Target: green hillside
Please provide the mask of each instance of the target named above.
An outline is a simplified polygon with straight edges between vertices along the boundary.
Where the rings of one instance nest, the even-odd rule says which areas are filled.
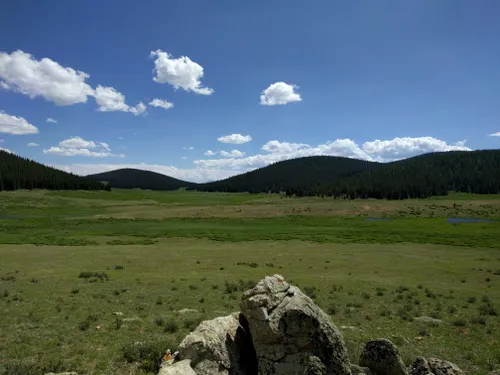
[[[197,186],[193,183],[184,181],[155,172],[126,168],[97,174],[87,176],[98,181],[106,182],[113,188],[119,188],[128,189],[137,188],[153,190],[176,190],[180,188],[187,188]]]

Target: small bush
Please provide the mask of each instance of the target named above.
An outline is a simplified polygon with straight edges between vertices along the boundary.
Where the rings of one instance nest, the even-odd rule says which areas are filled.
[[[124,268],[124,266],[122,265],[115,265],[114,268],[116,270],[123,270]]]
[[[164,355],[167,349],[177,347],[177,344],[171,341],[162,340],[126,344],[122,349],[122,355],[126,362],[139,364],[140,369],[144,371],[156,373],[159,371],[162,356]]]
[[[179,328],[178,324],[175,320],[170,318],[164,322],[164,331],[169,333],[173,333],[177,332]]]
[[[192,318],[186,319],[183,323],[183,327],[191,332],[195,330],[202,321],[202,320],[201,316],[200,318]]]
[[[204,297],[202,297],[199,299],[199,303],[204,303],[205,301]]]
[[[334,305],[330,305],[327,310],[327,313],[330,315],[336,315],[338,311],[338,308]]]
[[[273,263],[266,263],[265,266],[267,267],[274,268],[275,267]]]
[[[163,317],[157,317],[154,319],[154,323],[159,326],[163,326],[165,323],[165,321]]]
[[[118,330],[121,328],[123,320],[122,319],[122,318],[117,316],[115,319],[115,329]]]
[[[364,292],[361,293],[362,298],[366,300],[370,299],[370,295],[371,294]]]
[[[190,290],[197,290],[198,288],[196,285],[192,284],[190,284],[189,287]]]
[[[83,271],[85,272],[81,272],[78,277],[80,278],[87,279],[90,281],[94,280],[94,282],[98,280],[105,281],[109,280],[109,276],[104,272],[93,272]]]
[[[400,286],[396,289],[396,293],[402,293],[406,291],[410,291],[409,290],[406,286]]]
[[[465,327],[466,325],[466,321],[463,319],[457,319],[453,321],[452,324],[457,327]]]
[[[228,282],[226,280],[225,284],[225,288],[224,292],[227,294],[230,294],[234,292],[238,291],[238,286],[236,283]]]
[[[484,315],[497,316],[498,314],[497,310],[495,308],[492,304],[488,303],[484,303],[486,304],[482,304],[479,308],[479,313],[480,315]]]
[[[71,294],[78,294],[79,293],[79,289],[78,288],[74,288],[71,290]]]
[[[477,299],[475,298],[477,297],[472,296],[467,298],[467,303],[471,303],[469,304],[475,303]]]
[[[483,316],[479,315],[479,316],[474,317],[471,319],[471,323],[475,324],[486,325],[487,321],[487,318]]]

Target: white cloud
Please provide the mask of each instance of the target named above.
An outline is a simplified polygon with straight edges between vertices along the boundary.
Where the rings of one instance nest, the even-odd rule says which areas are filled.
[[[155,74],[153,80],[158,83],[167,83],[171,85],[176,89],[180,88],[186,91],[192,91],[198,94],[205,95],[211,95],[214,91],[213,89],[206,87],[202,87],[201,79],[204,75],[204,71],[203,67],[186,56],[175,58],[168,53],[159,49],[150,53],[151,57],[155,58],[155,67],[153,71]]]
[[[53,154],[61,156],[77,156],[100,157],[124,157],[124,154],[117,155],[112,153],[108,144],[103,142],[97,142],[84,140],[83,138],[77,136],[62,141],[56,146],[50,147],[49,149],[43,150],[44,153],[49,154]]]
[[[85,81],[89,76],[88,74],[69,67],[64,67],[49,58],[44,58],[37,60],[30,54],[18,50],[9,54],[2,52],[0,54],[0,80],[4,89],[12,90],[24,94],[31,98],[41,96],[57,105],[71,105],[79,103],[86,103],[88,96],[93,96],[93,90]]]
[[[174,104],[165,100],[164,100],[156,98],[149,103],[150,106],[163,108],[163,109],[167,110],[174,107]]]
[[[15,153],[10,150],[9,149],[0,147],[0,151],[4,151],[10,153]]]
[[[272,84],[267,88],[261,92],[260,101],[260,105],[267,105],[271,106],[276,105],[284,105],[288,103],[301,101],[302,99],[299,93],[295,91],[299,89],[298,85],[288,84],[284,82],[277,82]]]
[[[31,142],[26,145],[29,147],[38,147],[39,145],[39,144],[32,142]]]
[[[208,150],[203,154],[207,156],[213,156],[217,154],[211,150]]]
[[[220,152],[220,155],[223,157],[230,157],[239,158],[245,156],[245,153],[235,149],[229,152],[223,151]]]
[[[369,154],[375,159],[381,161],[388,161],[406,158],[420,154],[431,152],[435,152],[452,151],[456,150],[461,151],[470,151],[470,148],[465,146],[465,141],[460,141],[453,144],[448,144],[447,142],[431,137],[420,137],[416,138],[404,137],[385,141],[377,140],[370,142],[365,142],[362,147],[365,152]]]
[[[490,137],[500,137],[500,132],[495,133],[489,134]]]
[[[294,158],[321,155],[346,157],[374,161],[389,161],[418,155],[429,152],[460,150],[467,151],[471,149],[466,147],[463,141],[452,144],[448,144],[444,141],[429,137],[420,138],[406,138],[404,143],[399,137],[389,141],[379,141],[367,142],[361,147],[351,139],[340,139],[315,146],[306,144],[275,141],[268,141],[261,149],[267,153],[240,158],[203,159],[193,161],[200,168],[232,170],[242,173],[249,170],[266,166],[273,163]]]
[[[230,135],[222,136],[218,138],[217,137],[218,142],[230,144],[243,144],[251,141],[252,137],[250,135],[232,134]]]
[[[53,119],[49,117],[49,118],[46,119],[46,122],[49,123],[57,123],[57,120]]]
[[[15,135],[36,134],[40,132],[34,125],[30,124],[27,120],[22,117],[11,116],[3,111],[0,111],[0,133],[3,133]]]
[[[194,148],[193,146],[185,146],[187,147],[182,147],[183,150],[187,150],[191,151],[195,149]]]
[[[141,101],[135,107],[131,107],[125,103],[125,96],[114,88],[112,87],[106,87],[98,85],[95,91],[95,99],[98,106],[98,111],[103,112],[109,112],[116,111],[129,112],[135,115],[141,114],[145,111],[146,107]]]
[[[182,159],[185,160],[188,158],[185,156],[183,156]]]

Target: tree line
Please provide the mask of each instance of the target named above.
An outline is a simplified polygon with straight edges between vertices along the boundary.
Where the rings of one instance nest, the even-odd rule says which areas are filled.
[[[58,170],[8,152],[0,150],[0,191],[4,191],[24,189],[73,190],[110,190],[109,186],[94,180]]]

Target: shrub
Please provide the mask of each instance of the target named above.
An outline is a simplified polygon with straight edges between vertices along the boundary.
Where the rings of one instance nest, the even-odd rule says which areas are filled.
[[[370,299],[370,294],[365,292],[362,292],[361,294],[362,298],[367,300]]]
[[[164,331],[169,333],[173,333],[177,332],[179,328],[178,324],[174,319],[170,318],[164,322]]]
[[[137,363],[141,370],[149,372],[158,373],[162,357],[165,353],[167,349],[177,347],[177,343],[167,340],[156,340],[158,341],[153,341],[134,343],[127,344],[122,349],[122,355],[126,362],[131,363]]]
[[[124,266],[122,265],[115,265],[114,268],[116,270],[123,270],[124,268]]]
[[[471,319],[471,323],[475,324],[486,325],[487,321],[487,318],[483,316],[479,315],[479,316],[474,317]]]
[[[477,297],[472,296],[467,298],[467,303],[475,303],[477,299],[475,298]]]
[[[304,293],[312,299],[316,299],[317,297],[316,291],[316,287],[312,286],[307,286],[305,287],[304,288]]]
[[[183,323],[183,327],[191,332],[198,327],[198,326],[202,321],[203,320],[200,316],[199,318],[192,318],[186,319]]]
[[[228,282],[226,280],[225,285],[225,291],[223,291],[227,294],[230,294],[237,291],[238,289],[238,285],[236,283]]]
[[[462,327],[466,326],[466,321],[463,319],[457,319],[453,321],[452,324],[457,327]]]
[[[334,305],[330,305],[327,310],[328,314],[331,315],[336,315],[338,311],[337,307]]]
[[[94,282],[98,280],[105,281],[109,280],[109,276],[104,272],[93,272],[83,271],[85,272],[81,272],[78,277],[81,278],[85,279],[89,279],[90,282],[94,281]]]

